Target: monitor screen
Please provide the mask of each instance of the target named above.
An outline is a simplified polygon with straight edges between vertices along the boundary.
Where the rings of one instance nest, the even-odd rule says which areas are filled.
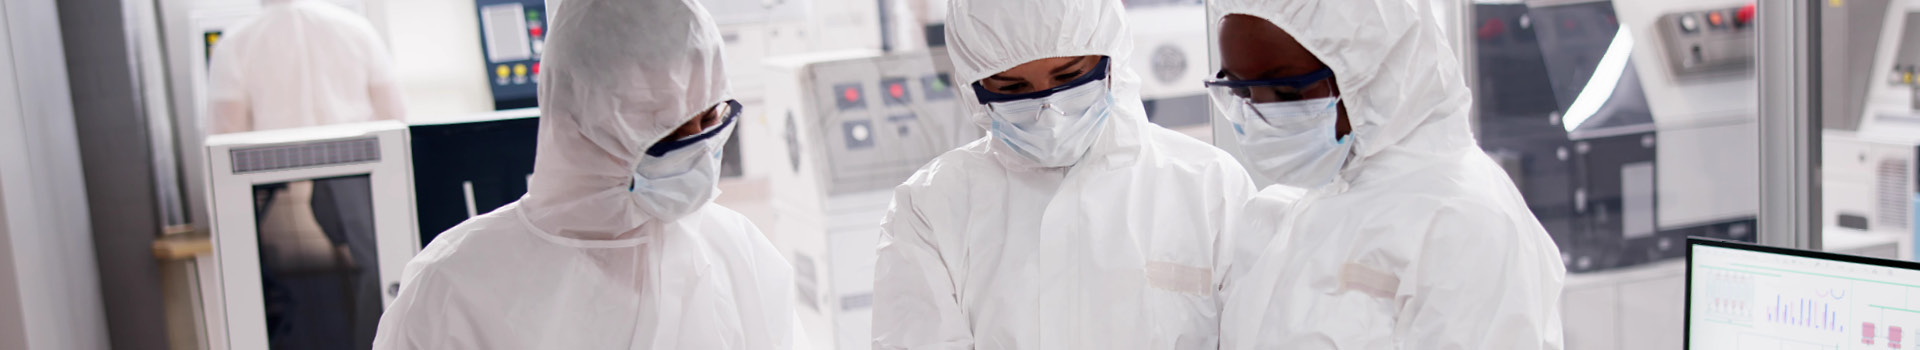
[[[253,203],[259,241],[258,252],[268,341],[271,349],[369,349],[382,308],[371,182],[368,175],[348,176],[257,185],[253,186]]]
[[[1687,349],[1912,349],[1920,328],[1920,263],[1694,239],[1689,244],[1686,338]]]

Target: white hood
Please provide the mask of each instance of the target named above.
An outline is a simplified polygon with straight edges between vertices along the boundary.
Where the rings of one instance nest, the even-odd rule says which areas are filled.
[[[1109,58],[1114,113],[1111,117],[1122,121],[1102,127],[1108,140],[1095,144],[1089,152],[1089,157],[1109,152],[1113,149],[1137,144],[1137,131],[1116,129],[1134,128],[1145,120],[1145,112],[1139,96],[1139,77],[1131,68],[1130,55],[1133,51],[1132,35],[1128,27],[1123,6],[1119,0],[983,0],[965,1],[949,1],[946,36],[962,104],[972,120],[984,126],[988,122],[987,107],[979,102],[970,86],[977,81],[1033,60],[1056,57],[1103,55]],[[1004,144],[994,142],[992,150],[1004,164],[1018,168],[1032,168],[1031,162],[1013,154]]]
[[[1268,20],[1291,35],[1334,71],[1357,144],[1357,156],[1347,169],[1364,168],[1369,158],[1397,145],[1420,151],[1450,150],[1475,144],[1468,123],[1471,99],[1461,68],[1434,17],[1427,15],[1431,1],[1385,0],[1209,0],[1214,20],[1210,25],[1217,28],[1219,17],[1231,14],[1245,14]]]
[[[730,92],[722,65],[722,39],[712,19],[696,0],[568,0],[549,9],[550,18],[539,83],[540,124],[535,169],[522,209],[535,228],[548,234],[575,239],[601,240],[637,238],[641,224],[651,221],[639,209],[630,189],[635,168],[644,156],[644,150],[705,109],[729,99]]]

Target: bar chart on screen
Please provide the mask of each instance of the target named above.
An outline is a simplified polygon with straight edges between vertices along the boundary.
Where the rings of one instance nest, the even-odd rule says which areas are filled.
[[[1695,251],[1691,281],[1689,346],[1693,349],[1920,349],[1909,340],[1919,335],[1915,327],[1920,324],[1920,276],[1914,271],[1852,263],[1779,256],[1752,252],[1730,251],[1725,254],[1705,254]]]

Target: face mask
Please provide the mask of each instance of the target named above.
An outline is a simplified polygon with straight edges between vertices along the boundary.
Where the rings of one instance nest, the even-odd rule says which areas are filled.
[[[712,200],[717,194],[717,183],[723,147],[730,135],[735,116],[730,115],[722,124],[700,134],[686,138],[681,141],[698,140],[656,156],[650,152],[642,158],[635,170],[631,192],[640,209],[651,217],[663,221],[671,221],[692,213]]]
[[[1107,85],[1103,79],[1064,90],[1046,97],[994,103],[989,104],[990,129],[995,137],[1021,155],[1044,167],[1064,167],[1077,163],[1097,139],[1099,127],[1111,112],[1111,99]]]
[[[1300,101],[1242,104],[1243,122],[1233,123],[1243,152],[1259,173],[1267,176],[1278,184],[1306,188],[1317,187],[1331,182],[1351,156],[1354,143],[1351,135],[1338,139],[1334,138],[1338,116],[1337,111],[1338,99],[1330,97]]]

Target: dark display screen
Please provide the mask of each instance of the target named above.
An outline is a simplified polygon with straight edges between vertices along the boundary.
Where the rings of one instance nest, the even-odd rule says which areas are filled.
[[[370,349],[382,308],[371,183],[368,174],[303,181],[257,185],[253,188],[256,226],[266,326],[270,349]]]

